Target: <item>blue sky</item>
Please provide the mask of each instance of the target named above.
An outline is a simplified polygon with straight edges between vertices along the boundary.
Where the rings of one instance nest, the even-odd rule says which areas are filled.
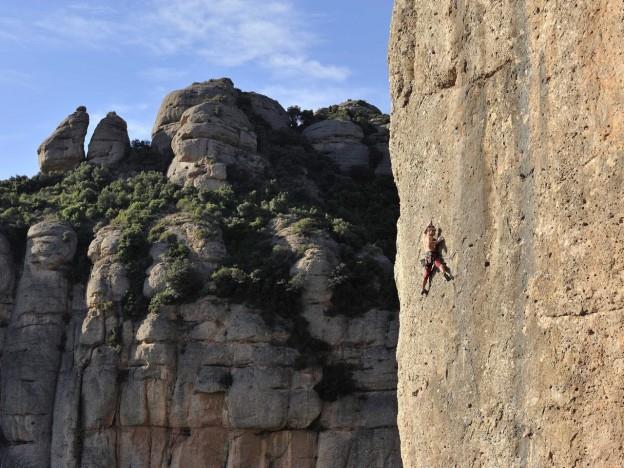
[[[38,171],[36,148],[61,120],[79,105],[86,105],[91,118],[90,133],[107,111],[114,110],[128,122],[131,139],[148,139],[159,104],[166,93],[206,79],[229,76],[240,89],[260,92],[279,100],[285,107],[296,104],[306,108],[317,108],[352,98],[364,98],[388,113],[389,105],[386,55],[392,0],[122,0],[96,1],[3,0],[0,19],[0,101],[4,105],[0,116],[0,180],[18,174],[34,175]]]

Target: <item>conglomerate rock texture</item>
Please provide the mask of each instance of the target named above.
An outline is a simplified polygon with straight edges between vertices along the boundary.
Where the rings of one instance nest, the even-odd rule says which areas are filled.
[[[89,116],[84,106],[79,106],[76,110],[61,122],[51,135],[42,142],[37,150],[38,156],[39,166],[42,173],[46,173],[58,171],[67,171],[75,168],[85,159],[84,142],[89,123]]]
[[[366,259],[367,277],[357,279],[379,289],[391,281],[393,248],[386,252],[371,244],[348,239],[367,237],[344,219],[310,219],[330,201],[320,199],[321,183],[340,177],[357,199],[357,180],[315,151],[278,102],[255,93],[241,93],[228,78],[198,83],[167,96],[156,121],[153,148],[139,147],[150,158],[155,150],[175,158],[159,174],[142,172],[136,147],[128,148],[125,121],[111,113],[99,124],[89,147],[89,163],[70,171],[85,155],[53,170],[65,171],[28,180],[8,198],[3,198],[19,181],[0,184],[0,213],[0,466],[53,468],[170,467],[393,468],[401,466],[396,418],[396,346],[398,326],[396,301],[367,306],[357,313],[341,310],[332,303],[338,283],[348,281],[347,267]],[[296,304],[281,315],[262,305],[263,299],[283,308],[269,283],[265,295],[252,304],[247,296],[223,295],[214,271],[233,275],[234,282],[245,273],[230,258],[262,255],[287,259],[285,280],[300,292]],[[350,101],[352,109],[328,126],[347,125],[355,133],[367,157],[360,161],[366,181],[380,180],[365,144],[387,150],[389,118],[362,101]],[[145,200],[135,194],[149,191],[146,180],[162,183],[164,192],[177,194],[178,205],[159,192]],[[312,203],[288,211],[291,185]],[[314,179],[297,162],[309,157],[308,167],[326,171],[322,179]],[[275,272],[254,269],[249,276],[256,282]],[[256,206],[252,203],[261,190],[275,197]],[[255,236],[246,254],[237,253],[250,233]],[[62,209],[55,209],[53,193],[60,191]],[[286,167],[270,167],[277,153]],[[25,204],[20,218],[21,201],[34,194],[35,202]],[[359,124],[350,121],[358,112],[365,115]],[[221,221],[225,209],[233,212],[227,223]],[[239,189],[255,182],[262,190]],[[135,304],[150,304],[136,314]],[[270,169],[276,180],[263,180]],[[76,182],[78,190],[62,192]],[[178,301],[181,289],[190,297]],[[291,170],[295,183],[283,176]]]
[[[128,135],[127,124],[124,120],[114,112],[109,112],[98,124],[95,129],[89,145],[87,156],[87,160],[92,163],[107,166],[115,166],[126,156],[130,148],[130,143]]]
[[[624,466],[624,199],[621,194],[624,180],[624,5],[618,0],[555,2],[541,0],[468,2],[461,1],[396,0],[389,52],[393,104],[391,154],[401,205],[396,273],[401,305],[398,353],[399,375],[398,400],[402,458],[405,466]],[[441,227],[447,243],[446,260],[456,277],[452,283],[435,277],[428,298],[421,297],[420,237],[430,218]]]
[[[69,313],[70,284],[65,274],[76,250],[76,236],[71,226],[64,222],[43,222],[31,227],[28,233],[28,242],[22,275],[17,288],[14,310],[9,321],[2,357],[2,367],[0,425],[4,439],[8,442],[7,451],[14,460],[22,460],[34,466],[46,466],[49,459],[56,379],[61,359],[62,343],[65,332],[65,321]]]
[[[223,103],[233,104],[235,101],[235,95],[233,83],[229,78],[208,80],[204,82],[197,82],[182,90],[177,90],[170,93],[165,97],[158,112],[152,133],[152,145],[162,153],[171,152],[171,142],[180,125],[179,122],[182,115],[187,109],[211,99],[218,99]]]

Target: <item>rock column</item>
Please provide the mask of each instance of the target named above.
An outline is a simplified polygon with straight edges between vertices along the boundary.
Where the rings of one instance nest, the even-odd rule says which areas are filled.
[[[9,322],[14,301],[13,293],[14,295],[15,271],[13,257],[10,244],[4,236],[0,233],[0,357],[1,357],[6,335],[6,330]]]
[[[89,145],[87,156],[87,161],[91,163],[109,167],[114,167],[127,155],[130,149],[130,144],[126,122],[114,112],[109,112],[98,124],[95,129]]]
[[[72,170],[85,160],[84,142],[88,127],[89,121],[89,116],[84,106],[79,106],[76,110],[60,123],[54,132],[42,142],[37,151],[41,173],[62,172]]]
[[[10,320],[2,362],[0,423],[5,442],[4,447],[0,450],[6,462],[13,466],[19,462],[27,466],[45,467],[49,465],[52,418],[57,377],[70,299],[70,284],[67,278],[68,264],[74,256],[76,245],[76,236],[70,225],[64,222],[45,221],[35,225],[28,230],[28,242],[23,272],[18,286],[15,309]]]

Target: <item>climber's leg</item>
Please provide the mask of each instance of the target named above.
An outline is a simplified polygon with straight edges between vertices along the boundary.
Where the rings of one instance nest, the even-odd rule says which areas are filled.
[[[424,269],[423,280],[422,284],[421,295],[425,295],[429,292],[426,289],[427,280],[430,279],[430,275],[432,270],[432,266],[430,265],[425,265]]]

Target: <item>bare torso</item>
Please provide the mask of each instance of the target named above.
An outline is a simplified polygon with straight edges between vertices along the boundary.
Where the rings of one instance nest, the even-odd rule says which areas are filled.
[[[434,235],[427,233],[423,235],[423,247],[425,251],[435,251],[436,249],[437,240],[434,236]]]

